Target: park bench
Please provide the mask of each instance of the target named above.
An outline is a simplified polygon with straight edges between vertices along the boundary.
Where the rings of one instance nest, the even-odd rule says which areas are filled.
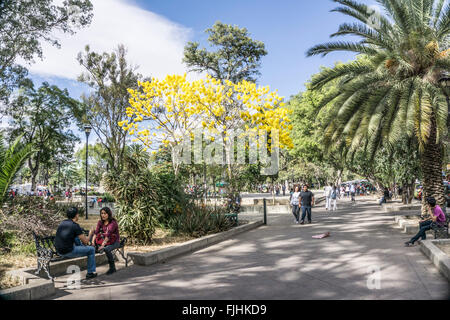
[[[76,259],[74,258],[66,258],[59,255],[56,250],[55,245],[55,236],[40,236],[33,232],[36,247],[37,263],[37,270],[34,274],[38,275],[43,267],[49,279],[54,280],[51,276],[49,267],[51,262],[57,262],[65,260]],[[118,251],[122,257],[125,261],[126,268],[128,265],[128,257],[125,257],[124,248],[127,241],[127,237],[120,237],[120,246],[111,252],[115,255]],[[83,229],[83,233],[87,236],[89,235],[89,231]]]
[[[232,222],[233,226],[237,226],[238,224],[238,213],[227,213],[226,215],[225,213],[225,217],[229,219]]]

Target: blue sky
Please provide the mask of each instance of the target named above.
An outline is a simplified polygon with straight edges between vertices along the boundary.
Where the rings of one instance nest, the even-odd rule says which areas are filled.
[[[204,31],[218,21],[247,28],[253,39],[259,40],[265,43],[268,55],[263,58],[261,71],[262,75],[258,82],[263,85],[270,85],[272,89],[278,89],[281,95],[287,98],[303,89],[310,76],[319,71],[320,65],[332,66],[336,60],[347,61],[355,56],[347,53],[333,54],[324,58],[318,57],[307,58],[305,52],[314,45],[328,41],[331,34],[337,31],[339,25],[344,22],[348,22],[349,18],[337,13],[329,12],[338,5],[331,0],[282,0],[278,1],[270,0],[239,0],[217,1],[193,0],[188,1],[174,0],[134,0],[137,5],[164,16],[175,22],[194,29],[193,40],[207,46],[207,35]]]
[[[200,42],[202,47],[207,45],[207,35],[204,31],[218,21],[247,28],[252,38],[263,42],[269,54],[262,59],[258,85],[270,85],[271,90],[277,89],[281,96],[289,97],[304,90],[304,85],[314,73],[318,72],[321,66],[331,66],[338,61],[347,61],[354,58],[354,54],[344,53],[335,53],[324,57],[306,57],[306,51],[314,45],[330,41],[330,34],[336,32],[340,24],[353,20],[341,14],[330,12],[337,4],[330,0],[281,0],[277,1],[261,0],[230,0],[224,1],[188,0],[92,0],[94,7],[94,20],[89,28],[78,32],[73,36],[55,34],[61,41],[62,49],[57,49],[44,43],[44,60],[28,66],[36,86],[45,81],[68,89],[72,97],[77,98],[88,89],[76,81],[76,77],[83,71],[74,58],[88,44],[96,52],[111,51],[121,42],[129,49],[129,58],[132,63],[139,66],[138,71],[145,76],[163,77],[168,74],[184,73],[186,69],[181,61],[184,45],[189,41]],[[373,1],[366,1],[368,5]]]

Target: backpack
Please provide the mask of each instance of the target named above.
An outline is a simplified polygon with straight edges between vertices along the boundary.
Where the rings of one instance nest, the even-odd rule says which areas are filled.
[[[336,191],[337,190],[333,190],[331,194],[331,199],[335,200],[337,196]]]

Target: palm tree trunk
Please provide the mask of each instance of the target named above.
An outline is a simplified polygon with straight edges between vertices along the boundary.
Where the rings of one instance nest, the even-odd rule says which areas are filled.
[[[436,135],[437,131],[435,118],[432,121],[430,137],[424,147],[424,151],[421,155],[421,164],[423,175],[423,185],[422,208],[422,215],[427,215],[428,210],[428,206],[425,199],[430,196],[434,197],[438,205],[442,207],[444,206],[445,202],[442,174],[442,163],[443,159],[442,150],[442,143],[436,143]]]

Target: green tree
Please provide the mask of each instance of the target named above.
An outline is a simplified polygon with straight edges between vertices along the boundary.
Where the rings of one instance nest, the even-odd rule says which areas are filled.
[[[189,67],[191,71],[202,72],[206,72],[213,77],[222,81],[229,80],[235,83],[245,80],[254,82],[259,74],[260,62],[262,57],[268,54],[263,43],[250,38],[247,29],[216,22],[212,28],[205,30],[209,35],[208,41],[212,47],[217,47],[217,51],[208,51],[205,49],[199,49],[199,43],[190,42],[185,46],[183,62]]]
[[[345,22],[333,36],[352,35],[362,38],[360,42],[333,42],[315,46],[308,51],[307,56],[319,55],[337,51],[349,51],[363,55],[354,61],[322,71],[312,82],[313,88],[319,88],[332,81],[339,81],[339,89],[327,96],[319,107],[333,101],[325,131],[324,143],[328,145],[342,144],[350,151],[366,146],[373,156],[382,145],[394,145],[406,135],[411,139],[414,135],[418,142],[423,176],[424,198],[433,195],[441,206],[445,201],[442,184],[443,137],[448,133],[446,124],[448,109],[444,95],[439,85],[439,80],[450,66],[448,39],[450,31],[450,5],[444,6],[444,1],[380,0],[385,13],[375,13],[367,6],[351,0],[334,0],[342,5],[334,10],[357,19],[359,22],[351,24]]]
[[[22,135],[25,143],[31,143],[36,151],[33,156],[28,158],[28,166],[31,172],[31,177],[32,189],[36,188],[37,179],[39,171],[47,168],[52,165],[56,156],[61,155],[68,157],[72,154],[75,143],[79,140],[72,132],[69,128],[71,124],[71,118],[69,110],[75,107],[79,102],[69,97],[67,89],[62,90],[56,86],[51,86],[47,83],[43,83],[41,87],[36,90],[31,82],[27,82],[27,86],[22,87],[18,95],[11,103],[11,108],[8,109],[7,113],[11,118],[11,125],[10,134],[12,138]]]
[[[20,169],[28,157],[33,153],[33,149],[31,144],[25,144],[25,145],[21,143],[22,136],[17,137],[9,147],[5,146],[4,140],[2,136],[0,136],[0,205],[2,205],[6,198],[8,189],[15,177],[17,173]]]
[[[2,0],[0,3],[0,100],[6,101],[13,88],[17,87],[24,78],[27,72],[25,68],[16,63],[17,58],[21,58],[28,62],[32,62],[35,57],[42,58],[43,56],[41,44],[42,41],[49,42],[53,45],[59,47],[60,45],[58,39],[52,33],[56,31],[61,31],[65,33],[74,34],[76,29],[86,26],[91,22],[93,14],[92,13],[93,6],[90,0],[67,0],[59,5],[55,5],[53,0]]]
[[[127,132],[122,129],[117,123],[127,117],[126,110],[129,105],[129,97],[128,88],[137,89],[138,81],[143,80],[141,75],[135,71],[136,67],[130,66],[126,59],[126,48],[121,44],[114,52],[100,54],[90,51],[89,46],[86,46],[84,54],[80,52],[77,59],[86,71],[79,76],[78,80],[90,86],[94,91],[88,95],[82,95],[83,104],[78,106],[73,112],[81,129],[86,124],[90,125],[108,154],[108,161],[111,169],[120,170],[125,150]]]

